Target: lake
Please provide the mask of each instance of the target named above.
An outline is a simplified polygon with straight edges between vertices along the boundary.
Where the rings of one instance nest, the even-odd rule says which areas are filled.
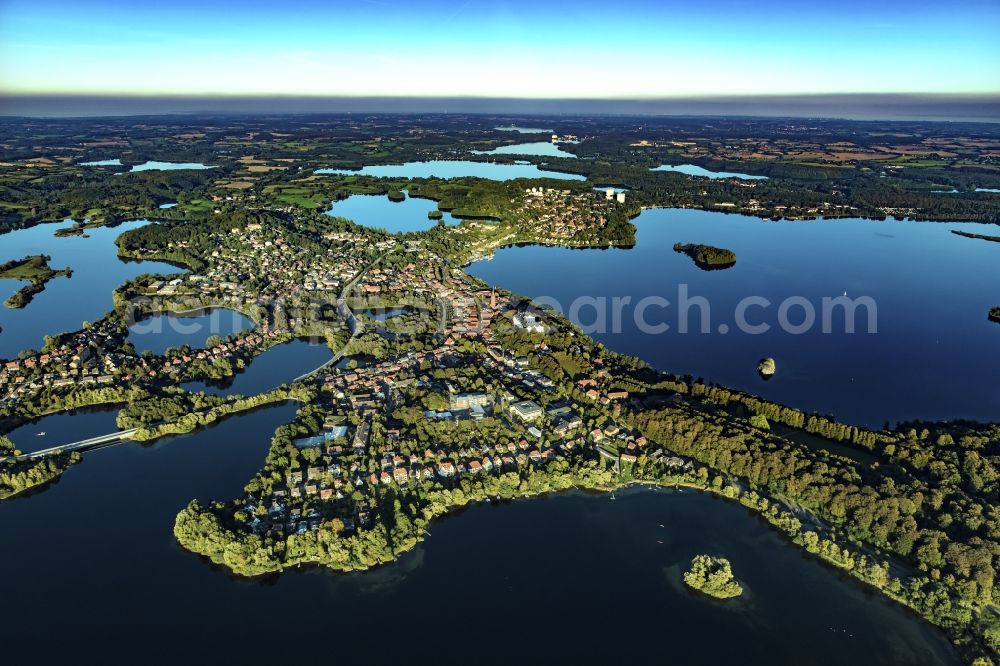
[[[122,166],[121,160],[117,158],[109,159],[85,162],[78,163],[81,166]]]
[[[213,166],[206,165],[202,163],[184,163],[153,161],[148,161],[144,163],[132,166],[129,172],[138,172],[150,170],[181,170],[185,169],[194,170],[198,170],[214,168]]]
[[[884,421],[966,418],[989,422],[1000,412],[1000,353],[1000,326],[987,320],[988,309],[1000,303],[1000,245],[950,234],[951,228],[983,233],[983,225],[855,220],[775,221],[696,210],[646,210],[636,219],[637,241],[633,249],[583,250],[538,246],[501,249],[492,260],[471,265],[468,272],[490,283],[530,297],[548,297],[610,349],[640,357],[659,369],[700,377],[803,409],[828,413],[853,424],[881,427]],[[731,269],[706,272],[671,247],[677,242],[709,244],[734,250],[738,263]],[[868,297],[874,301],[874,318],[866,306],[856,309],[855,333],[848,334],[843,307],[823,318],[823,298],[840,298],[846,291],[849,299]],[[748,298],[766,299],[769,305],[751,301],[743,314],[748,325],[768,325],[766,333],[740,332],[736,308]],[[775,357],[778,374],[764,382],[755,371],[762,357]],[[629,298],[616,330],[613,314],[615,297]],[[598,318],[593,302],[579,301],[575,312],[569,308],[580,297],[596,297],[607,313]],[[681,316],[681,288],[687,286],[687,316]],[[810,308],[817,323],[799,332]],[[867,333],[870,318],[876,323],[878,333]],[[702,334],[702,314],[707,312],[709,321]],[[638,306],[642,298],[649,305],[643,313]],[[824,334],[822,320],[827,319],[830,331]],[[682,322],[688,322],[688,333],[680,332]]]
[[[120,406],[84,408],[70,412],[60,412],[27,422],[7,433],[18,449],[26,453],[42,450],[55,446],[71,443],[110,433],[118,430],[116,419]]]
[[[394,202],[385,195],[352,195],[343,200],[334,202],[326,215],[348,218],[362,226],[380,228],[393,233],[424,231],[436,225],[438,221],[427,218],[429,212],[438,210],[437,202],[427,199],[407,196],[404,201]],[[449,226],[461,222],[447,212],[443,212],[442,221]]]
[[[682,173],[690,176],[701,177],[712,179],[717,179],[734,178],[748,180],[766,180],[767,176],[759,176],[733,172],[722,172],[712,171],[696,165],[690,164],[683,164],[679,165],[664,165],[651,169],[653,171],[670,171]]]
[[[16,623],[5,622],[0,632],[10,663],[30,663],[43,644],[47,661],[117,663],[141,658],[143,663],[216,662],[287,660],[289,645],[276,628],[294,622],[304,644],[330,630],[340,660],[369,662],[377,645],[379,663],[412,659],[413,641],[385,639],[387,624],[372,618],[405,618],[405,634],[422,637],[438,663],[469,663],[470,642],[459,638],[481,635],[484,627],[525,627],[514,640],[494,640],[479,661],[511,664],[529,654],[537,663],[657,662],[667,651],[676,663],[777,665],[959,663],[944,637],[916,617],[804,554],[741,507],[696,492],[624,491],[613,502],[605,495],[567,494],[505,504],[475,506],[434,524],[426,542],[390,566],[349,576],[305,569],[257,581],[236,579],[177,546],[172,537],[173,518],[189,501],[236,497],[264,458],[274,429],[292,418],[295,406],[284,405],[235,416],[194,434],[166,439],[146,447],[129,443],[90,453],[58,482],[29,498],[0,503],[0,518],[8,534],[17,534],[17,547],[0,549],[0,570],[19,574],[0,577],[0,598],[17,601]],[[688,591],[676,578],[695,553],[726,555],[753,598],[720,603]],[[306,663],[329,661],[330,650],[303,650],[295,658]],[[602,630],[602,640],[579,640],[582,625]],[[433,649],[434,645],[452,641],[463,649]],[[542,619],[525,614],[526,609],[544,609]],[[51,640],[55,622],[60,640]]]
[[[206,348],[206,340],[209,336],[216,335],[224,338],[240,331],[256,328],[254,322],[234,309],[216,308],[196,313],[181,315],[162,313],[153,315],[132,324],[129,329],[128,340],[132,343],[139,354],[148,349],[157,355],[163,355],[168,348],[176,348],[187,345],[193,349]]]
[[[511,125],[512,126],[499,127],[495,127],[494,130],[515,132],[525,134],[532,134],[545,133],[550,134],[554,133],[554,130],[550,129],[526,127]]]
[[[234,377],[216,382],[204,381],[194,381],[181,384],[186,390],[194,392],[200,391],[221,396],[240,395],[250,396],[269,391],[278,386],[288,382],[318,367],[331,358],[332,353],[325,343],[313,343],[302,340],[293,341],[272,347],[254,358],[242,372],[238,372]]]
[[[570,180],[584,180],[584,176],[560,172],[543,170],[532,164],[510,164],[461,160],[432,160],[390,165],[367,166],[359,170],[331,169],[317,169],[316,174],[361,175],[390,178],[428,178],[435,177],[445,179],[464,177],[475,177],[503,181],[519,178],[548,178]]]
[[[15,358],[19,352],[29,348],[41,349],[44,335],[80,330],[84,321],[96,321],[113,308],[112,291],[126,281],[144,273],[172,274],[180,272],[178,268],[164,263],[126,261],[118,258],[114,240],[122,233],[149,223],[143,220],[124,223],[114,228],[100,227],[87,230],[85,235],[55,237],[56,228],[66,228],[73,224],[45,224],[0,235],[0,263],[34,254],[45,254],[52,257],[50,265],[57,269],[72,267],[73,274],[71,278],[61,277],[49,281],[41,292],[23,309],[11,309],[0,305],[0,358]],[[0,294],[5,298],[26,283],[0,279]]]
[[[574,158],[578,157],[574,154],[563,150],[557,145],[550,142],[542,141],[537,142],[532,142],[501,146],[492,150],[484,151],[472,151],[473,154],[484,155],[518,155]]]

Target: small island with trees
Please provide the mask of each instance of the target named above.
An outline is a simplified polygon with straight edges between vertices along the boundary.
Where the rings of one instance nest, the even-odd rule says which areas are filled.
[[[766,357],[759,361],[757,367],[757,372],[762,379],[767,380],[774,376],[776,372],[776,363],[774,359],[770,357]]]
[[[715,270],[729,268],[736,264],[736,255],[732,250],[701,244],[689,244],[675,243],[673,247],[674,251],[686,254],[693,259],[697,266],[703,270]]]
[[[50,267],[48,263],[52,257],[45,255],[30,255],[25,258],[9,261],[0,265],[0,279],[12,279],[28,281],[27,285],[9,297],[5,302],[6,307],[17,309],[25,307],[31,301],[34,296],[44,290],[46,284],[49,280],[62,276],[71,277],[72,269],[68,268],[57,270]]]
[[[1000,324],[1000,306],[996,306],[991,308],[988,314],[989,320]]]
[[[702,554],[695,556],[692,560],[690,569],[682,575],[684,582],[690,587],[700,592],[719,599],[727,599],[740,596],[743,592],[743,588],[733,575],[730,562],[724,558]]]

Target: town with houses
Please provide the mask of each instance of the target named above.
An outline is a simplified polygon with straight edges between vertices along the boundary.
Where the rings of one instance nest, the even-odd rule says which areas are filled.
[[[417,240],[373,236],[369,231],[352,227],[308,233],[266,214],[244,224],[214,228],[193,236],[182,224],[166,228],[152,243],[140,233],[125,233],[119,240],[120,254],[135,259],[168,259],[192,268],[177,276],[142,276],[117,290],[115,311],[81,331],[52,338],[44,350],[6,361],[0,370],[2,399],[9,409],[66,391],[127,386],[152,393],[198,379],[215,379],[220,371],[234,373],[271,347],[303,336],[327,342],[339,363],[326,363],[300,380],[319,389],[315,403],[326,415],[321,430],[295,440],[288,468],[236,503],[232,518],[250,532],[273,538],[320,529],[325,519],[339,518],[343,535],[373,525],[378,487],[403,488],[542,468],[554,460],[590,455],[620,472],[646,454],[659,461],[663,453],[638,432],[618,424],[614,418],[629,392],[613,388],[611,374],[598,366],[594,375],[560,387],[528,359],[504,346],[510,334],[528,336],[532,355],[551,353],[546,341],[552,333],[575,335],[567,323],[528,307],[518,298],[485,287]],[[530,186],[513,206],[514,225],[495,225],[466,245],[493,249],[532,228],[537,242],[570,243],[604,224],[603,208],[624,202],[624,193],[582,192]],[[128,325],[153,314],[197,312],[221,308],[239,311],[254,321],[254,328],[216,339],[210,347],[169,349],[163,355],[137,354],[128,341]],[[430,392],[443,403],[415,411],[424,424],[463,424],[467,440],[422,442],[422,423],[396,417],[401,407],[418,404]],[[402,334],[367,314],[404,303],[417,325]],[[371,337],[389,338],[393,344],[377,359],[359,351]],[[494,442],[474,430],[486,423],[508,435]],[[693,468],[691,461],[668,455],[661,464],[680,470]],[[481,390],[462,390],[472,367]],[[445,230],[461,239],[468,229]]]

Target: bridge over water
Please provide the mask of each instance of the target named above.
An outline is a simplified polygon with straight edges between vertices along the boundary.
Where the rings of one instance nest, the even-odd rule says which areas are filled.
[[[86,451],[130,440],[138,429],[129,429],[105,434],[94,437],[33,452],[12,457],[16,460],[26,460],[75,451]],[[5,460],[10,458],[2,458]]]

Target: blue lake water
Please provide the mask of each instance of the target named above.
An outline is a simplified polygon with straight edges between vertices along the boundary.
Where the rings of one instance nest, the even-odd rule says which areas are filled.
[[[79,166],[122,166],[121,160],[118,158],[113,158],[115,159],[110,159],[86,162],[81,162]]]
[[[147,161],[147,162],[133,166],[129,172],[138,172],[150,170],[180,170],[185,169],[196,170],[209,169],[214,167],[200,163],[182,163],[155,161]]]
[[[16,292],[29,283],[26,281],[10,279],[2,279],[0,282],[0,303],[5,301]]]
[[[445,179],[464,177],[477,177],[487,179],[504,181],[519,178],[547,178],[573,180],[584,180],[583,176],[553,171],[543,170],[532,164],[507,164],[461,160],[432,160],[391,165],[367,166],[359,170],[329,169],[317,169],[316,174],[361,175],[392,178],[426,178],[435,177]]]
[[[1000,193],[1000,189],[992,188],[975,188],[975,192],[998,193]]]
[[[659,209],[646,211],[636,220],[637,242],[633,249],[578,250],[550,247],[522,247],[499,250],[493,260],[474,264],[467,270],[489,283],[532,297],[549,297],[596,338],[616,351],[637,355],[659,369],[697,376],[806,410],[830,413],[851,423],[880,427],[886,421],[963,418],[994,421],[1000,410],[1000,353],[1000,326],[987,320],[988,309],[1000,303],[1000,245],[956,236],[951,229],[990,233],[984,225],[846,220],[775,222],[706,211]],[[731,269],[704,272],[688,257],[671,250],[675,242],[709,244],[734,250],[738,261]],[[854,334],[847,333],[844,309],[836,306],[827,317],[830,333],[823,333],[823,297],[838,298],[846,291],[849,298],[870,297],[874,302],[877,333],[868,334],[869,309],[857,308]],[[767,331],[756,335],[739,331],[736,306],[749,297],[764,298],[771,305],[750,304],[743,314],[747,324],[769,326]],[[759,358],[774,357],[779,371],[769,382],[755,373]],[[579,298],[596,297],[607,313],[597,317],[594,304],[581,300],[575,312],[569,308]],[[615,330],[614,297],[629,298]],[[794,331],[805,319],[807,307],[815,313],[815,324],[799,334]],[[789,299],[802,298],[808,305],[789,301],[785,319],[791,327],[783,331],[781,307]],[[643,298],[667,299],[669,306],[653,300],[643,314],[636,306]],[[681,285],[686,285],[690,308],[682,315]],[[706,310],[690,300],[701,297],[709,304]],[[710,316],[706,332],[701,334],[704,311]],[[642,321],[656,328],[667,323],[669,330],[643,328]],[[680,332],[681,321],[688,322],[688,333]]]
[[[512,126],[497,127],[493,128],[498,131],[507,131],[525,134],[536,134],[543,133],[552,134],[554,131],[550,129],[526,127],[511,125]]]
[[[424,231],[436,225],[438,221],[427,218],[429,212],[438,210],[437,203],[433,200],[406,196],[406,201],[394,202],[385,195],[352,195],[347,198],[333,203],[327,214],[333,216],[348,218],[356,223],[367,227],[380,228],[392,233]],[[442,221],[450,226],[460,222],[448,212],[443,212]]]
[[[555,157],[576,158],[575,154],[563,150],[557,145],[550,142],[542,141],[537,142],[532,142],[501,146],[492,150],[486,151],[472,151],[473,154],[484,155],[518,155]]]
[[[221,308],[194,314],[185,315],[157,314],[132,324],[129,330],[128,339],[134,346],[138,354],[148,349],[157,355],[163,355],[168,348],[175,348],[187,345],[193,349],[206,348],[206,339],[214,334],[223,338],[243,330],[249,330],[255,328],[254,322],[237,311]]]
[[[216,395],[226,396],[239,394],[249,396],[269,391],[282,384],[289,382],[321,365],[332,357],[332,353],[325,343],[311,343],[304,340],[293,341],[273,347],[254,358],[247,367],[232,378],[218,382],[192,381],[182,385],[186,390],[194,392],[201,391]]]
[[[722,172],[712,171],[696,165],[690,164],[683,164],[679,165],[663,165],[650,170],[657,171],[670,171],[677,172],[692,176],[716,179],[734,178],[748,180],[766,180],[767,176],[759,176],[733,172]]]
[[[114,240],[123,232],[149,223],[143,220],[124,223],[114,228],[101,227],[87,230],[85,236],[54,237],[55,230],[72,225],[45,224],[0,235],[0,263],[34,254],[45,254],[51,256],[50,266],[59,269],[69,266],[73,269],[73,276],[54,278],[24,309],[10,309],[0,305],[0,358],[12,358],[27,348],[41,349],[44,335],[80,330],[84,321],[95,321],[113,308],[112,291],[126,281],[144,273],[170,274],[179,272],[178,268],[159,262],[135,262],[118,259]],[[0,294],[5,297],[24,284],[0,279]]]

